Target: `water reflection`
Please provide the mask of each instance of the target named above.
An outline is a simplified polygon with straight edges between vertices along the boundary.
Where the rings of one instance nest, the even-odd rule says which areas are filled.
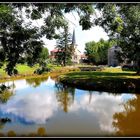
[[[105,92],[90,91],[84,90],[75,89],[67,86],[62,85],[48,77],[46,80],[41,78],[41,79],[20,80],[14,81],[13,89],[14,94],[12,98],[8,98],[7,102],[0,104],[0,117],[7,117],[11,119],[11,123],[6,123],[1,125],[0,130],[0,135],[5,134],[10,136],[14,135],[27,136],[25,135],[34,136],[38,135],[43,136],[94,136],[98,136],[115,135],[117,130],[117,136],[119,133],[123,134],[127,130],[123,130],[121,125],[125,126],[122,122],[126,123],[126,127],[124,129],[128,128],[128,122],[130,119],[126,117],[126,116],[130,116],[130,112],[136,116],[132,115],[133,119],[137,120],[136,117],[138,118],[139,114],[134,113],[139,109],[139,105],[140,99],[138,95],[130,94],[113,94]],[[130,126],[133,130],[136,127]],[[125,116],[121,114],[128,114]],[[12,82],[6,84],[12,84]]]
[[[75,89],[70,87],[68,87],[64,85],[60,84],[57,82],[55,83],[56,91],[56,97],[59,104],[60,102],[60,106],[63,108],[64,112],[68,112],[68,107],[70,107],[74,101],[75,91]]]
[[[6,103],[11,97],[13,95],[13,91],[6,89],[8,90],[4,90],[1,94],[0,92],[0,105],[2,103]]]
[[[47,133],[45,128],[43,127],[39,127],[36,132],[32,132],[28,134],[21,135],[19,136],[26,137],[42,137],[47,136]],[[0,137],[6,137],[4,136],[9,137],[14,137],[18,136],[15,131],[11,130],[9,131],[5,134],[4,133],[0,133]]]
[[[34,87],[38,87],[42,82],[47,81],[48,77],[47,75],[47,77],[35,78],[26,79],[27,84],[29,84],[29,85]]]
[[[140,125],[139,121],[140,113],[140,95],[136,94],[135,98],[131,99],[130,99],[125,103],[123,103],[124,110],[121,112],[115,113],[113,116],[114,120],[113,122],[113,126],[116,128],[117,132],[116,134],[118,135],[127,136],[140,136]]]
[[[17,118],[23,123],[28,124],[35,123],[39,124],[41,123],[45,123],[48,119],[49,118],[53,115],[53,113],[57,108],[56,100],[54,95],[48,93],[44,94],[36,93],[30,93],[28,96],[26,95],[19,97],[16,96],[10,103],[10,101],[5,105],[1,105],[1,110],[9,115],[11,115]]]

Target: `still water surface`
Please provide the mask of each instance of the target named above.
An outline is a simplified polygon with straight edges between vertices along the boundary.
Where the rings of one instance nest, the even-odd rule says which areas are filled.
[[[12,87],[10,91],[13,94],[8,94],[4,97],[0,96],[0,118],[9,118],[12,122],[0,122],[0,136],[6,136],[11,131],[18,136],[32,136],[30,135],[39,136],[114,136],[118,135],[129,136],[140,136],[140,124],[139,120],[140,116],[140,96],[137,94],[121,93],[123,94],[116,94],[104,92],[92,91],[76,89],[64,86],[59,84],[49,77],[47,78],[37,79],[37,78],[25,80],[17,80],[4,83]]]

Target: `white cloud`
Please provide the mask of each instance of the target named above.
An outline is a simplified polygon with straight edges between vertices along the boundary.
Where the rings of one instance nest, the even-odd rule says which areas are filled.
[[[6,87],[7,86],[11,86],[12,87],[13,82],[15,83],[14,84],[16,88],[16,90],[19,90],[24,89],[29,87],[29,86],[26,81],[27,80],[17,80],[15,81],[9,81],[5,82]]]
[[[22,90],[21,89],[21,93],[17,95],[17,94],[5,104],[0,104],[0,113],[5,114],[9,113],[14,116],[14,115],[18,116],[14,118],[21,118],[26,122],[33,122],[36,124],[43,124],[47,121],[45,120],[51,119],[50,124],[51,125],[49,129],[52,129],[54,134],[58,132],[56,131],[64,132],[65,130],[68,135],[70,132],[75,134],[83,132],[83,135],[88,133],[93,134],[105,132],[114,132],[114,129],[112,125],[113,118],[112,118],[114,113],[118,112],[123,111],[123,105],[120,103],[123,103],[129,99],[135,97],[130,94],[126,94],[114,95],[103,92],[100,95],[99,93],[94,91],[91,95],[86,91],[76,90],[74,103],[70,106],[69,105],[68,113],[66,114],[60,110],[58,109],[60,108],[57,98],[56,100],[56,95],[55,90],[51,88],[52,92],[49,92],[49,86],[51,87],[55,84],[54,81],[49,78],[45,83],[44,86],[47,87],[43,90],[41,85],[40,90],[28,91],[27,94],[22,94]],[[59,129],[59,128],[61,124],[61,129]],[[54,132],[54,128],[56,128],[55,132]],[[74,128],[72,126],[76,125]],[[66,126],[67,124],[67,128],[66,130]],[[94,132],[92,130],[93,128]]]
[[[120,112],[124,109],[121,103],[123,102],[124,98],[124,94],[113,96],[115,95],[110,94],[110,95],[106,93],[102,93],[102,95],[96,94],[92,94],[92,99],[90,103],[89,102],[89,94],[84,94],[79,101],[77,99],[74,103],[70,108],[69,111],[72,112],[78,112],[78,110],[82,110],[80,109],[90,112],[90,113],[95,115],[93,116],[98,119],[97,120],[99,124],[101,130],[104,131],[110,132],[114,132],[115,130],[112,125],[113,119],[113,114],[117,113],[115,112]],[[133,98],[133,96],[129,96],[128,94],[129,98]]]
[[[22,118],[25,119],[26,122],[33,122],[37,124],[45,123],[46,120],[53,116],[54,111],[56,111],[58,107],[57,108],[57,104],[56,99],[54,94],[47,93],[43,94],[37,93],[29,93],[31,94],[20,96],[19,96],[15,98],[14,97],[12,102],[9,102],[5,105],[2,104],[0,108],[1,108],[2,112],[9,113],[10,113],[17,116]]]

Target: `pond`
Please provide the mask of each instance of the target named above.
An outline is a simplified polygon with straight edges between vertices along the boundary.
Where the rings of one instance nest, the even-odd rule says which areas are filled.
[[[44,78],[36,78],[20,80],[11,81],[3,83],[6,85],[10,85],[12,87],[7,92],[0,95],[0,136],[40,136],[57,137],[62,136],[77,137],[92,136],[90,137],[99,136],[138,136],[140,133],[140,124],[139,120],[140,114],[140,95],[138,94],[125,93],[119,94],[113,93],[83,90],[65,86],[60,84],[56,81],[50,77]]]

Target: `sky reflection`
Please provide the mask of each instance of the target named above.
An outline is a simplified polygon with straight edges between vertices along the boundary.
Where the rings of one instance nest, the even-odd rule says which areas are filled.
[[[116,95],[105,92],[100,93],[96,91],[90,92],[85,90],[81,90],[75,89],[74,100],[71,104],[67,104],[68,109],[67,116],[66,115],[61,108],[62,105],[65,105],[65,101],[60,105],[56,96],[56,91],[55,83],[56,82],[49,78],[47,80],[42,82],[39,86],[35,88],[30,86],[25,80],[20,80],[14,81],[15,87],[15,93],[13,97],[8,100],[6,104],[0,104],[0,117],[9,116],[12,120],[11,124],[5,125],[5,129],[13,125],[17,124],[20,130],[24,125],[29,125],[33,124],[38,125],[42,124],[43,125],[48,123],[49,130],[50,134],[58,133],[63,130],[63,132],[70,133],[74,132],[78,134],[81,132],[89,133],[91,134],[103,132],[111,133],[115,131],[112,125],[113,119],[113,115],[117,112],[123,111],[122,103],[127,100],[135,97],[135,95],[127,94],[120,94]],[[61,98],[63,99],[63,95],[66,99],[67,98],[73,95],[64,96],[66,93],[64,90],[62,95],[61,92],[58,96],[62,96]],[[34,126],[29,128],[34,130]],[[83,126],[83,131],[81,126]],[[21,125],[22,127],[19,127]],[[67,123],[67,128],[66,126]]]

